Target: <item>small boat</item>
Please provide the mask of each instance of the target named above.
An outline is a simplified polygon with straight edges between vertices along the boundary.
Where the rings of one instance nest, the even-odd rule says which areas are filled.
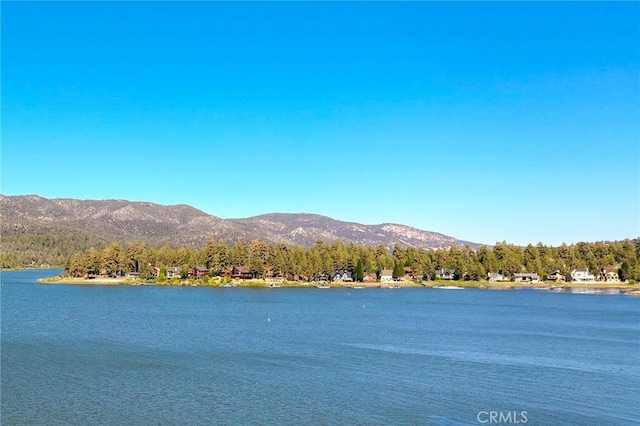
[[[328,285],[317,285],[315,286],[316,288],[327,289],[331,287]]]
[[[464,289],[464,287],[456,286],[437,286],[433,288],[440,289],[451,290],[455,290]]]

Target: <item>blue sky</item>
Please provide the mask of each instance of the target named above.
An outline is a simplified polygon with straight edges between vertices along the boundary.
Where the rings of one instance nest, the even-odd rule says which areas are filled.
[[[36,193],[48,198],[126,199],[168,204],[187,203],[222,218],[243,217],[272,212],[310,212],[367,224],[396,222],[490,245],[498,241],[553,244],[633,238],[640,234],[640,3],[457,3],[435,2],[382,3],[72,2],[2,2],[2,194],[11,195]]]

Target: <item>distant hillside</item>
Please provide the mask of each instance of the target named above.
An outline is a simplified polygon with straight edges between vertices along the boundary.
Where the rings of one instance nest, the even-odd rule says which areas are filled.
[[[312,246],[316,240],[332,241],[341,240],[361,245],[370,246],[382,244],[389,247],[397,243],[402,245],[427,249],[469,245],[476,248],[478,244],[463,241],[438,233],[416,229],[408,226],[388,223],[379,225],[365,225],[357,223],[340,221],[324,216],[312,214],[288,214],[274,213],[242,219],[233,219],[229,220],[249,234],[254,233],[259,234],[263,240],[299,244],[304,247]]]
[[[206,240],[207,230],[215,229],[223,230],[227,228],[223,220],[186,205],[165,206],[144,202],[133,202],[122,200],[87,200],[65,199],[46,199],[33,194],[25,196],[0,196],[0,213],[2,217],[2,228],[3,236],[26,233],[35,234],[50,232],[57,233],[78,232],[109,240],[142,240],[150,242],[177,244],[198,244]]]
[[[154,245],[162,244],[196,246],[203,245],[209,236],[230,243],[239,240],[260,240],[279,243],[294,244],[308,247],[318,240],[329,242],[340,240],[368,246],[381,244],[391,247],[394,243],[426,249],[469,245],[475,248],[479,245],[440,234],[397,224],[366,225],[336,220],[325,216],[310,214],[269,214],[242,219],[222,219],[187,205],[165,206],[147,202],[134,202],[123,200],[99,200],[47,199],[36,195],[14,196],[0,196],[0,217],[3,251],[30,250],[34,253],[39,253],[33,244],[53,245],[71,237],[75,241],[82,241],[86,244],[101,246],[108,241],[144,241]],[[34,243],[35,236],[41,237],[38,243]]]

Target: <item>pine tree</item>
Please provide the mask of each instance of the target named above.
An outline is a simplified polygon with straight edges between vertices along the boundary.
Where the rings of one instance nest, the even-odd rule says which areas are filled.
[[[630,271],[629,263],[625,261],[625,262],[622,263],[621,267],[618,272],[619,278],[621,282],[623,282],[629,278],[629,269]]]
[[[393,269],[392,276],[394,279],[398,279],[403,277],[404,275],[404,269],[401,262],[396,262]]]
[[[358,259],[355,270],[355,281],[362,282],[364,277],[363,265],[361,260],[359,259]]]

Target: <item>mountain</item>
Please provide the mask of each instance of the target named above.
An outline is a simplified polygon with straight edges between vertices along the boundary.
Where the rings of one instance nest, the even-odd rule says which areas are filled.
[[[14,196],[0,196],[0,220],[3,239],[21,235],[57,235],[76,234],[104,241],[119,240],[123,241],[142,240],[154,245],[164,244],[201,246],[210,237],[228,242],[257,239],[271,242],[293,244],[309,247],[319,240],[329,242],[340,240],[368,246],[382,244],[388,247],[396,243],[425,249],[468,245],[474,247],[478,245],[433,232],[425,231],[399,224],[366,225],[341,221],[315,214],[288,214],[274,213],[242,219],[222,219],[187,205],[164,206],[148,202],[135,202],[123,200],[101,200],[47,199],[36,195]]]
[[[463,241],[438,233],[421,230],[404,225],[388,223],[377,225],[365,225],[357,223],[340,221],[324,216],[304,213],[298,214],[292,214],[273,213],[242,219],[230,219],[250,236],[253,231],[259,233],[263,239],[276,242],[293,243],[306,247],[312,246],[318,240],[330,241],[341,240],[367,246],[382,244],[386,246],[391,246],[396,243],[406,246],[417,247],[426,249],[469,245],[476,248],[478,244]]]

